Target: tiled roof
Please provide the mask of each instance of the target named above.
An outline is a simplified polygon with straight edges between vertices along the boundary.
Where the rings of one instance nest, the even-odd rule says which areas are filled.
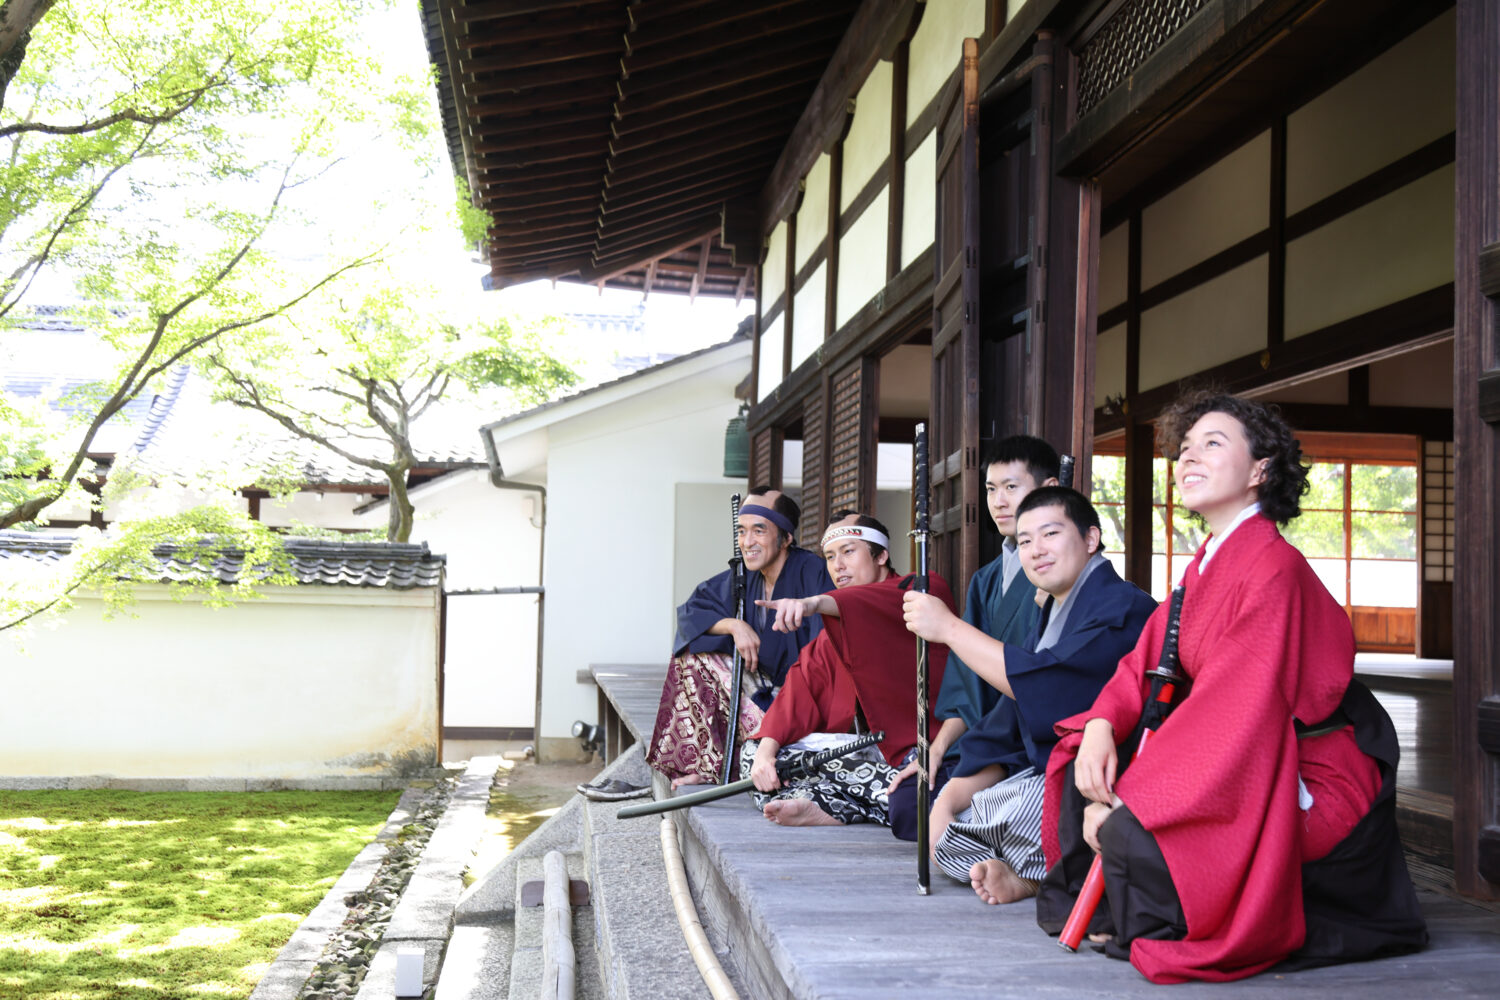
[[[432,553],[426,543],[412,544],[370,542],[344,542],[286,536],[281,542],[293,561],[291,568],[299,583],[399,589],[440,586],[446,556]],[[72,534],[0,530],[0,566],[7,560],[58,563],[72,550]],[[160,546],[154,551],[163,568],[158,582],[184,582],[202,578],[207,569],[194,563],[178,560],[176,546]],[[215,560],[210,571],[215,579],[226,584],[237,582],[243,563],[243,553],[231,549]]]

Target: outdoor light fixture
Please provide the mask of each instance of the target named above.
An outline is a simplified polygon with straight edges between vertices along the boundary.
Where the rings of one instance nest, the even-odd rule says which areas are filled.
[[[579,739],[583,750],[591,752],[596,751],[603,745],[603,731],[599,725],[588,723],[582,720],[578,720],[573,724],[572,731],[573,736]]]

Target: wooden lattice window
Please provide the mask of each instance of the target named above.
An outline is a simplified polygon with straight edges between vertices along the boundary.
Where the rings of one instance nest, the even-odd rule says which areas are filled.
[[[803,400],[803,453],[801,506],[802,514],[799,526],[799,545],[817,552],[827,516],[827,510],[824,505],[825,481],[825,413],[823,388],[819,387]]]
[[[1078,56],[1078,76],[1077,105],[1079,116],[1084,115],[1131,75],[1160,47],[1207,4],[1207,0],[1126,0],[1084,45]]]
[[[863,499],[862,480],[868,474],[864,424],[868,413],[865,363],[858,363],[838,375],[833,382],[831,443],[829,469],[830,481],[829,498],[830,514],[841,509],[859,510]]]

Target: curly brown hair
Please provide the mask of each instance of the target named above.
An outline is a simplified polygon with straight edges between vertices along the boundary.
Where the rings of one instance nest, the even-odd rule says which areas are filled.
[[[1174,460],[1180,452],[1182,439],[1193,425],[1207,413],[1218,412],[1234,417],[1245,430],[1252,459],[1268,459],[1264,480],[1257,489],[1257,496],[1263,516],[1284,525],[1300,515],[1300,498],[1309,491],[1308,475],[1309,467],[1303,464],[1300,443],[1277,407],[1211,389],[1202,389],[1188,392],[1171,405],[1156,421],[1158,446],[1164,455]]]

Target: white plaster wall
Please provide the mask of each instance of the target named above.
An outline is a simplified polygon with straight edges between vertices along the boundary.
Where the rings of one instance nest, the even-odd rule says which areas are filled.
[[[831,156],[824,152],[817,159],[804,180],[804,192],[797,213],[797,226],[795,256],[795,270],[799,273],[811,257],[825,241],[827,233],[828,209],[831,168]]]
[[[793,371],[820,347],[824,341],[826,314],[827,265],[826,261],[817,266],[797,294],[795,307],[791,365]]]
[[[722,516],[727,495],[745,484],[722,478],[725,425],[738,409],[732,390],[749,368],[749,344],[722,349],[716,365],[551,426],[548,465],[549,515],[546,545],[546,589],[541,739],[568,737],[574,719],[593,720],[597,713],[595,687],[576,678],[592,664],[658,662],[669,656],[675,609],[673,537],[677,518],[700,516],[680,508],[678,483],[711,483],[721,488],[708,494],[684,493],[684,503],[707,504],[706,522]],[[720,537],[709,538],[705,566],[722,560]]]
[[[1264,255],[1142,313],[1141,325],[1140,390],[1145,390],[1264,348],[1266,342],[1268,259]]]
[[[1269,223],[1270,148],[1269,132],[1262,133],[1144,209],[1142,216],[1141,286],[1146,289],[1266,228]]]
[[[769,309],[785,290],[785,272],[788,230],[787,222],[783,220],[777,224],[768,237],[766,255],[762,265],[760,279],[762,283],[761,303],[763,308]]]
[[[1126,365],[1127,351],[1126,324],[1118,324],[1098,334],[1096,341],[1095,383],[1093,401],[1095,407],[1102,406],[1107,396],[1124,396],[1126,392]]]
[[[1287,134],[1287,209],[1293,213],[1455,129],[1454,15],[1451,9],[1289,116]]]
[[[760,338],[760,348],[756,400],[764,400],[780,385],[782,378],[784,343],[784,326],[785,316],[784,311],[763,328]]]
[[[1376,406],[1407,406],[1445,408],[1453,408],[1454,352],[1452,339],[1433,346],[1374,363],[1370,367],[1370,403]]]
[[[417,518],[411,539],[447,556],[446,583],[448,591],[540,585],[541,501],[537,493],[495,488],[484,469],[450,474],[413,492]],[[535,721],[536,645],[540,599],[533,593],[449,597],[445,652],[444,726],[449,727],[532,727]]]
[[[0,700],[0,776],[47,776],[308,778],[386,774],[396,761],[429,764],[436,760],[438,598],[433,590],[401,591],[336,587],[269,588],[264,598],[217,610],[169,598],[162,586],[141,586],[135,616],[103,620],[99,601],[84,597],[57,628],[35,630],[21,647],[0,639],[0,668],[7,680],[6,696]]]
[[[906,268],[928,247],[932,245],[935,234],[936,182],[936,162],[937,142],[934,128],[907,158],[903,204],[901,267]]]
[[[843,170],[840,211],[845,211],[890,153],[890,124],[893,77],[892,64],[880,59],[856,95],[854,119],[844,140],[843,155]]]
[[[1125,302],[1128,294],[1128,255],[1130,222],[1127,220],[1100,236],[1099,245],[1098,289],[1098,312],[1102,313]]]
[[[969,37],[982,38],[985,26],[985,0],[929,0],[916,33],[909,45],[907,127],[912,124],[957,68],[962,57],[962,39]]]
[[[839,329],[885,285],[888,202],[888,187],[882,189],[841,241],[834,329]]]
[[[1454,168],[1450,164],[1288,244],[1286,264],[1285,337],[1291,339],[1454,280]]]

